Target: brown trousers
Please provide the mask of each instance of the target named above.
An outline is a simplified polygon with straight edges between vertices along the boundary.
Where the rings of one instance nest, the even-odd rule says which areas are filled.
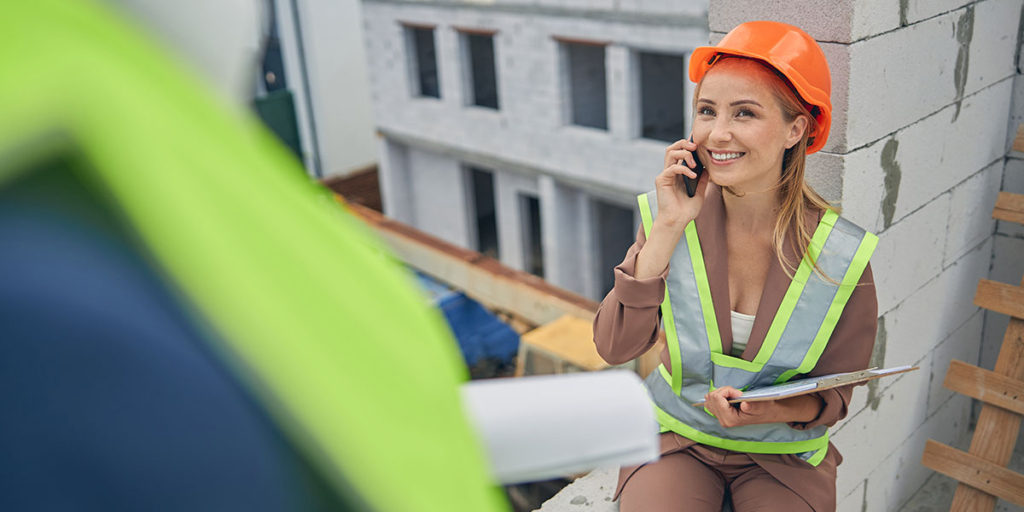
[[[754,462],[747,454],[696,445],[685,450],[665,455],[657,462],[640,467],[623,487],[619,498],[621,512],[667,512],[671,511],[702,512],[721,512],[727,488],[730,494],[733,512],[813,512],[812,506]]]

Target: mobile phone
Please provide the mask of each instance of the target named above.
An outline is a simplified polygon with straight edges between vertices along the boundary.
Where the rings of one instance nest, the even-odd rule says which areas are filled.
[[[692,156],[696,165],[694,169],[693,169],[696,175],[696,179],[692,179],[687,176],[683,175],[683,180],[686,191],[689,197],[694,197],[698,182],[704,170],[704,166],[699,159],[697,152],[692,152]],[[692,135],[689,141],[693,142]]]

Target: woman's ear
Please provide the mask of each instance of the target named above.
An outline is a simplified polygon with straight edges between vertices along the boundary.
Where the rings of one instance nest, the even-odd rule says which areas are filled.
[[[808,127],[808,120],[806,116],[800,115],[794,121],[791,125],[791,129],[788,135],[786,143],[786,149],[790,149],[800,141]]]

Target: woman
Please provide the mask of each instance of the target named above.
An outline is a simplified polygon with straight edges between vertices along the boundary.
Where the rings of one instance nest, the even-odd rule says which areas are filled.
[[[615,268],[616,282],[597,313],[594,328],[596,348],[609,363],[622,364],[648,351],[658,338],[659,322],[663,319],[668,342],[659,367],[645,380],[662,428],[660,461],[621,470],[617,494],[622,512],[672,510],[718,512],[727,498],[736,510],[834,511],[836,468],[842,458],[828,440],[827,428],[846,415],[853,390],[847,387],[782,400],[731,405],[726,400],[741,395],[741,390],[794,379],[867,368],[877,328],[877,302],[868,259],[878,239],[844,219],[804,182],[805,156],[824,146],[831,120],[830,77],[824,55],[812,38],[796,27],[776,22],[749,22],[736,27],[715,47],[698,48],[691,57],[690,78],[696,82],[692,141],[680,140],[667,148],[664,171],[655,179],[656,191],[639,197],[643,224],[623,263]],[[706,167],[691,198],[682,185],[683,176],[697,180],[697,159]],[[705,408],[691,406],[702,398],[707,400]]]

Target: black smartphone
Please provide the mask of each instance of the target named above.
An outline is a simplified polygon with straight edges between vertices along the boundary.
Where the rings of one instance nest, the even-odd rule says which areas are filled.
[[[694,197],[698,182],[704,170],[704,167],[699,158],[696,152],[692,152],[692,156],[696,165],[694,169],[697,177],[696,179],[692,179],[687,176],[683,175],[684,186],[689,197]],[[689,141],[693,141],[692,136]],[[683,165],[686,165],[685,160]]]

